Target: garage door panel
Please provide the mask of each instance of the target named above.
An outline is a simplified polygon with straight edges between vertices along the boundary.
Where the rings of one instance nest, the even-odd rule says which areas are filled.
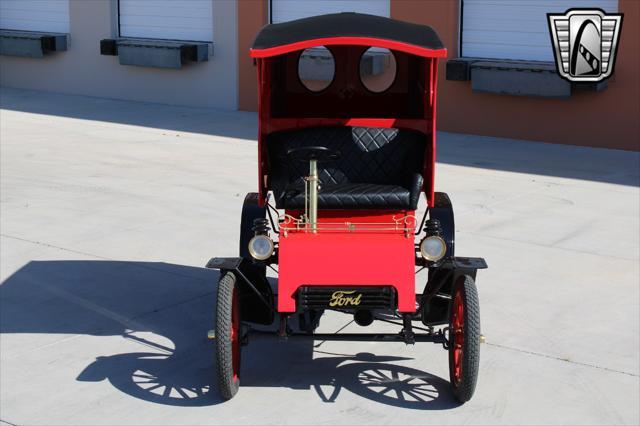
[[[121,18],[121,26],[140,27],[142,28],[147,27],[162,27],[174,29],[183,29],[206,28],[207,25],[211,18],[190,18],[180,17],[180,21],[178,25],[173,17],[159,16],[126,16]]]
[[[67,18],[67,13],[56,11],[43,11],[39,10],[33,11],[27,11],[29,14],[25,14],[23,10],[0,10],[3,21],[8,20],[12,20],[21,21],[19,20],[38,21],[51,23],[64,22]]]
[[[68,0],[0,0],[0,28],[16,30],[50,32],[69,33],[69,4]]]
[[[386,17],[390,16],[390,0],[307,0],[303,1],[297,0],[271,0],[271,14],[273,23],[277,23],[319,15],[344,12],[351,12],[364,13]]]
[[[499,8],[518,7],[541,7],[547,9],[552,9],[556,12],[563,12],[567,9],[574,8],[605,8],[604,10],[610,13],[614,13],[617,9],[618,5],[618,0],[463,0],[464,7],[471,7],[475,6]],[[614,10],[606,10],[613,8]]]
[[[554,60],[547,22],[547,13],[563,13],[570,8],[580,7],[601,8],[609,13],[617,12],[617,0],[463,0],[461,56],[495,59],[550,61]]]
[[[189,41],[193,41],[204,42],[209,41],[209,33],[205,31],[200,33],[195,32],[191,29],[186,28],[186,29],[173,28],[169,33],[166,27],[161,26],[154,27],[150,26],[139,27],[137,32],[130,31],[126,37],[146,39],[168,40]]]
[[[182,0],[166,0],[156,1],[134,0],[120,0],[119,7],[122,14],[143,15],[148,15],[188,17],[201,17],[205,13],[211,12],[211,0],[190,0],[186,1]]]
[[[494,18],[495,19],[489,19],[482,22],[474,22],[469,25],[464,26],[464,35],[468,36],[473,35],[478,35],[479,32],[487,32],[498,33],[511,32],[515,33],[519,32],[526,33],[541,33],[548,34],[548,28],[541,28],[540,21],[538,20],[518,20]],[[469,34],[472,30],[476,34]],[[546,14],[544,22],[546,25]]]
[[[471,44],[467,47],[468,57],[483,58],[483,55],[486,49],[490,49],[494,53],[494,57],[489,59],[500,59],[507,60],[517,58],[522,54],[522,46],[498,44]],[[548,57],[548,46],[531,47],[527,47],[527,51],[530,55],[541,58]],[[553,60],[553,53],[549,59],[549,60]]]
[[[120,28],[120,36],[125,37],[148,38],[201,41],[213,41],[213,0],[119,0]]]
[[[540,41],[536,43],[531,41],[531,33],[516,32],[510,33],[509,39],[505,41],[503,33],[480,31],[476,33],[471,31],[469,33],[472,37],[474,41],[471,43],[466,43],[467,45],[472,44],[504,44],[524,46],[532,46],[547,47],[548,43]]]
[[[4,11],[8,9],[14,10],[31,11],[37,10],[41,11],[58,12],[64,9],[68,9],[68,0],[2,0],[0,3],[0,10]]]
[[[120,14],[126,16],[138,16],[142,17],[151,16],[178,17],[181,18],[203,18],[205,13],[212,11],[205,8],[190,8],[186,9],[177,5],[175,6],[167,7],[160,11],[150,11],[148,7],[134,6],[120,7]]]
[[[5,29],[25,31],[34,31],[58,33],[69,33],[67,25],[39,20],[23,19],[2,19],[2,24],[0,28]]]

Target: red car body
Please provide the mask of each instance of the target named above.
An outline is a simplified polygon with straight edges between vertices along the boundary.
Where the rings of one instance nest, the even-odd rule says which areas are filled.
[[[400,341],[409,344],[432,341],[448,349],[450,380],[455,397],[463,403],[473,396],[478,371],[480,334],[479,305],[475,284],[476,270],[488,267],[483,259],[454,256],[455,229],[452,203],[447,194],[435,191],[437,77],[440,62],[448,53],[432,28],[369,15],[345,13],[313,17],[263,27],[249,52],[256,64],[259,96],[258,129],[258,191],[247,194],[242,209],[239,257],[212,258],[206,267],[220,270],[215,333],[220,394],[227,400],[235,395],[240,384],[240,347],[247,342],[251,324],[276,325],[280,338],[296,337],[326,340]],[[401,326],[400,333],[315,333],[321,317],[327,309],[351,315],[358,326],[367,327],[377,320]],[[316,86],[305,85],[300,71],[306,68],[303,57],[333,72],[314,79]],[[380,81],[380,67],[394,72],[380,91],[365,84],[365,78]],[[277,273],[277,284],[267,277],[267,267]],[[417,289],[416,276],[427,279],[423,289]],[[425,211],[420,221],[415,216],[421,202]],[[295,327],[288,321],[297,316]]]
[[[436,152],[436,101],[438,60],[447,56],[446,48],[429,48],[400,41],[377,37],[336,36],[308,39],[270,47],[250,49],[250,54],[256,61],[258,78],[259,104],[258,160],[259,168],[258,197],[263,203],[270,188],[270,170],[266,143],[271,133],[322,126],[355,126],[409,129],[420,132],[425,140],[423,174],[426,203],[432,208],[434,204],[434,176]],[[414,241],[415,211],[399,210],[395,211],[319,210],[318,224],[355,222],[392,223],[397,218],[414,217],[413,221],[408,228],[381,232],[374,231],[354,233],[344,230],[317,234],[295,229],[279,236],[279,251],[278,312],[296,312],[295,294],[300,286],[393,286],[397,292],[398,308],[400,312],[415,312],[415,245]],[[331,49],[337,64],[346,63],[352,57],[360,57],[365,50],[371,47],[386,48],[393,52],[398,63],[398,73],[394,85],[405,85],[414,70],[423,84],[422,101],[425,108],[411,117],[395,117],[393,106],[407,102],[406,97],[400,94],[378,96],[385,104],[385,112],[363,117],[363,104],[369,98],[355,99],[336,114],[335,104],[346,102],[334,93],[328,92],[314,98],[319,110],[331,115],[306,117],[273,114],[272,103],[274,94],[271,86],[275,65],[278,61],[297,58],[304,49],[320,46]],[[357,86],[358,73],[353,72],[342,75],[342,86]],[[287,93],[287,98],[291,103],[291,110],[301,110],[305,98],[299,100],[294,93]],[[295,217],[297,212],[285,211],[286,215]]]

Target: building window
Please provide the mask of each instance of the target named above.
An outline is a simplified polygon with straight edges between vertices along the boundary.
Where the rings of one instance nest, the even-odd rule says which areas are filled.
[[[208,42],[213,42],[213,0],[119,0],[119,36],[125,38],[142,38],[189,41]]]
[[[471,58],[483,58],[509,60],[540,61],[553,62],[554,60],[547,21],[547,13],[563,13],[570,8],[600,8],[609,13],[617,12],[618,0],[561,0],[552,2],[535,0],[462,0],[462,7],[460,56]]]
[[[4,30],[31,31],[38,32],[61,33],[69,33],[69,0],[2,0],[0,3],[0,28]]]
[[[270,0],[270,14],[272,23],[278,23],[319,15],[344,12],[355,12],[390,17],[390,0],[307,0],[303,1],[297,0]]]

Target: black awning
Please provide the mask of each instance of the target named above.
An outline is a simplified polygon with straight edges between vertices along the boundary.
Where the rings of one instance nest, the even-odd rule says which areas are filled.
[[[251,50],[263,50],[312,40],[338,38],[364,38],[384,40],[415,46],[423,49],[436,50],[444,49],[444,46],[436,32],[429,26],[414,24],[378,16],[356,13],[339,13],[316,16],[277,24],[267,25],[258,33]]]

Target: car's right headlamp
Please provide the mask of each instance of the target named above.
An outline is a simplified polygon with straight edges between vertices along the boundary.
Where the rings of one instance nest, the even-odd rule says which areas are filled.
[[[419,246],[421,255],[425,260],[432,262],[437,262],[445,256],[447,248],[445,241],[441,237],[436,235],[424,237]]]
[[[256,235],[248,242],[248,249],[249,253],[254,259],[259,260],[265,260],[272,256],[274,252],[274,245],[273,240],[266,235]]]

